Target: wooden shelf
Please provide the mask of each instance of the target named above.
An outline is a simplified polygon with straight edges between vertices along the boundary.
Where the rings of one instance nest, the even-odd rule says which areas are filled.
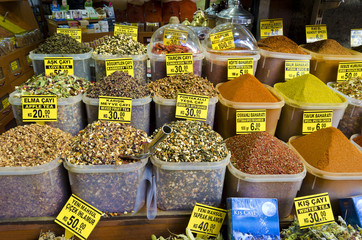
[[[67,25],[69,21],[80,21],[78,20],[71,20],[61,21],[57,21],[53,19],[47,19],[48,22],[51,22],[58,25]],[[89,19],[86,21],[89,21],[89,23],[96,23],[105,19]]]

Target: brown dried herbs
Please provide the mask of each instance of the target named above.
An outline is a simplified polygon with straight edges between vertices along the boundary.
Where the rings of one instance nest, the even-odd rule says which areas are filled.
[[[145,46],[141,43],[133,40],[131,36],[129,36],[122,34],[118,34],[120,35],[112,36],[105,36],[103,42],[95,48],[94,52],[95,54],[106,55],[141,55],[146,54],[147,50]]]
[[[67,35],[57,33],[52,36],[46,39],[45,43],[41,45],[36,49],[34,51],[35,54],[79,54],[91,52],[92,48],[84,46],[84,45],[73,38]]]

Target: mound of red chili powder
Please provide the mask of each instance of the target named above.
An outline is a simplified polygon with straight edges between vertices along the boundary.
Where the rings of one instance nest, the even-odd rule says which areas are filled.
[[[226,139],[226,145],[231,154],[231,162],[235,168],[245,173],[250,174],[262,175],[271,174],[295,174],[303,172],[304,168],[299,156],[283,142],[275,137],[266,132],[257,132],[255,133],[239,135]]]

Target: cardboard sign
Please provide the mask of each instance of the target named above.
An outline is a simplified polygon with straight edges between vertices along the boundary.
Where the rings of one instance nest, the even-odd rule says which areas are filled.
[[[168,29],[166,28],[164,33],[163,42],[164,45],[173,45],[171,44],[178,45],[185,44],[187,40],[188,33],[189,32],[180,30],[172,29]]]
[[[173,76],[178,74],[193,73],[193,58],[192,53],[178,53],[176,54],[166,54],[166,70],[167,76]]]
[[[302,133],[304,134],[308,134],[323,128],[331,127],[332,125],[333,114],[333,110],[317,110],[313,111],[304,111],[303,114],[303,118]]]
[[[45,75],[58,74],[61,72],[66,72],[70,75],[74,75],[74,67],[73,58],[71,57],[45,57],[44,60]]]
[[[42,122],[57,121],[57,95],[22,95],[22,112],[23,122]]]
[[[285,60],[285,81],[286,81],[293,78],[301,76],[305,74],[308,74],[310,70],[310,60]]]
[[[131,122],[132,104],[132,100],[131,98],[119,97],[114,97],[100,96],[99,99],[99,106],[98,119],[101,120],[114,121],[118,122],[129,123]]]
[[[134,41],[137,41],[138,39],[138,26],[131,26],[125,25],[115,24],[114,29],[114,35],[123,34],[129,36],[131,36]]]
[[[57,28],[57,33],[59,33],[63,34],[68,35],[73,38],[77,40],[78,42],[82,42],[82,33],[81,29],[64,28]]]
[[[212,49],[217,50],[230,49],[234,49],[235,47],[233,33],[232,29],[229,29],[224,31],[212,34],[210,34],[210,40],[212,45]]]
[[[266,19],[260,20],[260,37],[261,39],[273,36],[283,35],[283,19],[281,18],[277,18],[279,19]]]
[[[325,24],[321,24],[319,25],[306,25],[306,42],[309,43],[321,40],[323,40],[327,39],[327,27]]]
[[[257,109],[253,110],[237,110],[236,113],[236,133],[239,134],[249,134],[247,133],[266,131],[266,110],[264,109]]]
[[[231,80],[244,74],[248,73],[252,75],[253,75],[253,68],[254,62],[253,58],[229,58],[228,61],[228,71],[227,76],[228,74],[228,80]]]
[[[340,62],[339,65],[337,75],[337,82],[348,80],[353,77],[362,77],[362,62],[360,61],[357,61],[353,62]]]
[[[134,70],[133,59],[131,58],[119,58],[117,59],[111,59],[105,60],[106,72],[106,76],[108,76],[112,74],[113,72],[118,71],[124,72],[133,77],[134,77]]]
[[[184,119],[206,121],[208,112],[209,96],[197,95],[179,93],[177,96],[176,109],[175,117]]]

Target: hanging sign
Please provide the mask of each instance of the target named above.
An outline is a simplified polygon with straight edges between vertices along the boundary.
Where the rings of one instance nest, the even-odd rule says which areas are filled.
[[[309,43],[321,40],[323,40],[327,39],[327,27],[325,24],[321,24],[319,25],[306,25],[306,42]]]
[[[282,18],[278,18],[276,19],[264,19],[260,20],[260,37],[261,39],[273,36],[283,35],[283,20]]]

